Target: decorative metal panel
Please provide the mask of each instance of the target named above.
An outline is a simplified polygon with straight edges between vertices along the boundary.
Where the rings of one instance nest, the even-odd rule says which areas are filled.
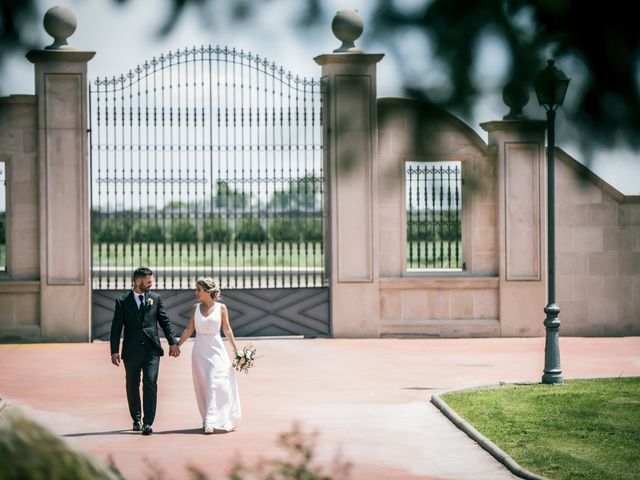
[[[331,335],[330,319],[329,288],[323,287],[307,288],[224,290],[221,301],[227,306],[234,335],[238,337],[278,336],[326,337]],[[92,339],[108,340],[116,298],[124,293],[120,290],[94,290],[93,298]],[[192,307],[195,303],[194,290],[154,290],[161,298],[178,336],[187,325]]]

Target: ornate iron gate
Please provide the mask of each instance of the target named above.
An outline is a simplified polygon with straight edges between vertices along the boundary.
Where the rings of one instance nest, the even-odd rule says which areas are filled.
[[[207,274],[218,280],[232,312],[237,335],[290,335],[325,336],[330,334],[328,285],[325,269],[323,196],[324,192],[320,81],[299,77],[261,56],[233,49],[210,46],[180,50],[150,60],[123,75],[95,80],[90,86],[90,155],[92,180],[93,338],[107,337],[115,296],[130,287],[130,273],[141,264],[153,268],[157,287],[166,299],[172,319],[179,325],[186,326],[196,278]]]

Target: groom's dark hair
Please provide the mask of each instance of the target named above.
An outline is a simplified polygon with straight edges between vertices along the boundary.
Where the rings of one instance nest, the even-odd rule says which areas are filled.
[[[153,274],[152,270],[146,267],[139,267],[134,271],[133,275],[133,279],[134,281],[138,278],[144,278],[148,276]]]

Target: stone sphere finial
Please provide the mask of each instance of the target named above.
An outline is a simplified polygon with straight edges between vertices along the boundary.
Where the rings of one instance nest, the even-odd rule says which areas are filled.
[[[68,8],[60,6],[53,6],[45,13],[43,22],[45,30],[50,36],[54,38],[54,43],[44,48],[53,50],[62,49],[71,49],[66,40],[75,32],[77,25],[77,20],[73,12]]]
[[[364,23],[362,18],[356,10],[343,10],[337,12],[332,21],[332,30],[334,34],[342,43],[341,47],[335,50],[334,53],[344,52],[357,53],[362,53],[362,49],[355,46],[354,41],[360,37],[364,29]]]
[[[527,118],[523,111],[523,107],[529,102],[529,93],[526,87],[525,87],[519,82],[513,81],[508,83],[503,89],[503,93],[502,95],[503,101],[510,109],[509,113],[502,118],[506,120],[514,120]]]

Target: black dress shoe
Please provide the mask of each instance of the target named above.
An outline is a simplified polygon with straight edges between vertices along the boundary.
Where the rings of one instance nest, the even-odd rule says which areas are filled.
[[[142,426],[141,422],[137,421],[133,423],[133,425],[132,430],[137,432],[142,430]]]
[[[146,425],[145,423],[142,428],[142,435],[151,435],[153,432],[151,425]]]

